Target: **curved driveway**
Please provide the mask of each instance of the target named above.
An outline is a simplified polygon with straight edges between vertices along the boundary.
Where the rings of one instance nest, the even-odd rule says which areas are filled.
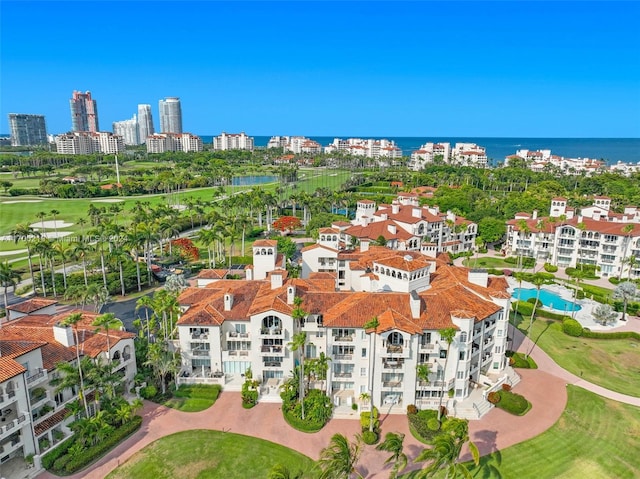
[[[151,403],[146,402],[142,413],[144,420],[140,430],[89,469],[68,477],[72,479],[101,479],[129,458],[136,452],[157,439],[176,432],[194,429],[211,429],[248,435],[272,441],[298,451],[314,459],[318,458],[320,450],[327,445],[333,433],[341,433],[351,438],[359,431],[359,421],[348,419],[333,419],[317,434],[307,434],[295,431],[284,422],[279,404],[262,403],[250,410],[243,410],[239,393],[223,392],[217,402],[208,410],[197,413],[185,413]],[[470,421],[469,427],[471,439],[479,448],[482,455],[516,444],[534,437],[550,428],[558,419],[564,410],[567,399],[566,385],[571,384],[584,388],[605,397],[640,407],[640,399],[613,392],[587,382],[561,368],[536,346],[531,353],[540,368],[536,370],[518,370],[523,380],[513,389],[523,395],[532,403],[532,410],[524,416],[517,417],[495,408],[478,421]],[[387,432],[401,432],[405,434],[405,451],[410,458],[415,458],[424,446],[412,437],[408,429],[406,415],[382,415],[381,419],[383,434]],[[358,468],[366,478],[387,478],[389,467],[383,463],[388,454],[376,451],[373,446],[365,446]],[[515,341],[520,351],[530,350],[531,342],[516,330]],[[632,317],[624,329],[640,330],[640,319]],[[38,476],[39,479],[55,479],[55,475],[45,472]]]

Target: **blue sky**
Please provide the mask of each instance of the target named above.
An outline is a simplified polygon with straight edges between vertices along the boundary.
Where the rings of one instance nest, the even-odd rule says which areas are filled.
[[[110,1],[33,2],[4,0],[0,3],[1,51],[0,132],[8,132],[8,112],[45,114],[49,133],[69,131],[71,124],[68,101],[73,90],[90,90],[97,101],[101,130],[111,130],[111,122],[130,118],[140,103],[150,103],[158,129],[158,99],[178,95],[182,102],[184,130],[203,135],[244,131],[251,135],[284,134],[358,136],[640,137],[640,37],[637,33],[640,2],[507,2],[432,2],[332,1],[320,2]]]

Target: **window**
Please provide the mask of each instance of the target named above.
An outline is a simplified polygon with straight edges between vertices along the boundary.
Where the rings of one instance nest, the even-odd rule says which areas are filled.
[[[465,353],[464,351],[460,351],[459,354],[459,360],[464,361],[465,359]]]
[[[467,332],[463,331],[460,335],[460,342],[465,343],[467,342]]]
[[[457,379],[464,379],[465,373],[464,371],[458,371],[457,374]]]
[[[360,376],[365,377],[367,376],[367,368],[361,368],[360,371]]]
[[[493,369],[499,369],[499,362],[494,362],[493,365]]]
[[[367,358],[367,350],[366,348],[362,348],[361,353],[361,357],[365,358],[366,356]]]
[[[446,359],[447,355],[447,351],[445,350],[441,350],[440,353],[439,357],[442,359]]]
[[[497,337],[502,337],[503,335],[503,330],[497,330]]]

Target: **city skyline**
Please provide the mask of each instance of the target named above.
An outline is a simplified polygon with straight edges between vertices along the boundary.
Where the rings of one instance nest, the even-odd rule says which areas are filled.
[[[99,104],[102,126],[130,117],[140,103],[153,105],[170,95],[181,98],[184,131],[202,135],[244,131],[253,136],[278,135],[392,137],[396,136],[523,137],[640,137],[640,67],[634,59],[640,55],[640,39],[635,32],[640,6],[635,2],[256,2],[126,2],[126,14],[106,14],[123,2],[90,2],[83,6],[83,15],[93,20],[62,29],[63,19],[77,2],[3,2],[0,22],[2,77],[0,132],[9,133],[8,113],[45,115],[50,134],[71,131],[68,100],[72,90],[90,91]],[[131,38],[109,32],[137,31],[137,37],[164,43],[148,49],[128,48]],[[76,38],[92,38],[92,49],[81,57],[63,54]],[[152,29],[169,13],[175,15],[170,43]],[[191,18],[227,18],[216,24],[215,32],[192,23]],[[19,35],[28,17],[31,35]]]

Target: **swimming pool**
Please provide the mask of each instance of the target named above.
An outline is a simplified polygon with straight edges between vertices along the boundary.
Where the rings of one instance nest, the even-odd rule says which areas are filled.
[[[545,307],[561,311],[566,311],[571,312],[580,310],[581,306],[575,303],[575,308],[573,302],[562,298],[557,294],[545,289],[541,289],[539,298]],[[531,298],[536,298],[537,292],[537,288],[531,288],[527,289],[523,288],[515,288],[515,289],[511,298],[518,299],[518,294],[520,300],[525,301]]]

